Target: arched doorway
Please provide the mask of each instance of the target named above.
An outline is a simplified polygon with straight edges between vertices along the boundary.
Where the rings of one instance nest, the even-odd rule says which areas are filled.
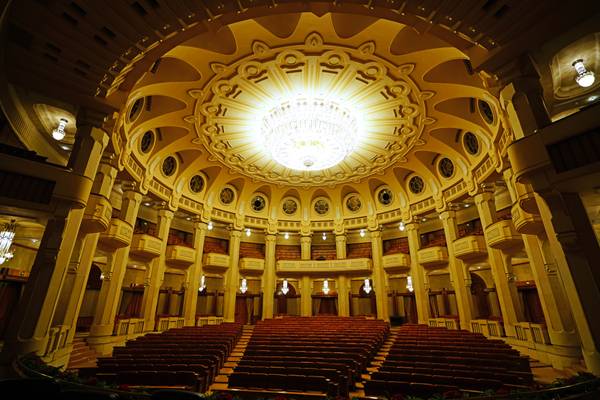
[[[92,263],[88,277],[86,288],[80,310],[78,315],[76,327],[76,332],[89,332],[90,329],[93,322],[97,302],[102,285],[102,283],[104,276],[99,266]]]
[[[275,306],[274,315],[299,315],[299,302],[300,296],[297,292],[295,288],[291,283],[287,282],[287,292],[282,291],[283,287],[283,282],[278,282],[274,296],[275,300]]]
[[[473,297],[473,303],[477,310],[476,314],[478,319],[487,319],[491,316],[489,300],[488,291],[485,282],[481,277],[476,274],[471,273],[471,293]]]

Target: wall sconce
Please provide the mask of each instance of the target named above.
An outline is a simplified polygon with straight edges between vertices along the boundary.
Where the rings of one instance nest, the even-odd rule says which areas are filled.
[[[403,221],[401,221],[399,225],[399,229],[400,231],[404,231],[405,229],[405,225]]]
[[[411,276],[407,276],[407,283],[406,287],[408,290],[408,291],[412,293],[413,291],[414,290]]]
[[[242,278],[240,289],[240,291],[243,295],[244,294],[246,293],[248,289],[247,284],[247,280],[244,278]]]
[[[282,285],[281,292],[285,295],[289,292],[288,281],[285,279],[284,278]]]
[[[251,236],[251,231],[248,227],[245,232],[247,237]]]
[[[593,84],[595,80],[595,76],[593,72],[587,70],[584,64],[582,59],[579,59],[573,62],[573,66],[577,72],[577,76],[575,79],[578,85],[585,88],[589,87]]]
[[[202,274],[201,279],[199,289],[200,292],[205,290],[206,288],[205,280],[205,276],[203,275]]]
[[[284,234],[284,239],[287,239],[285,240],[289,239],[289,234],[290,233],[286,232]]]
[[[369,294],[372,290],[372,288],[370,284],[370,280],[368,278],[364,280],[364,284],[363,289],[366,294]]]
[[[360,230],[360,235],[361,237],[365,237],[365,230],[363,229]]]
[[[329,292],[330,291],[328,281],[326,278],[323,282],[322,291],[326,296]]]
[[[212,230],[214,226],[213,225],[212,221],[209,221],[207,227],[208,230]]]

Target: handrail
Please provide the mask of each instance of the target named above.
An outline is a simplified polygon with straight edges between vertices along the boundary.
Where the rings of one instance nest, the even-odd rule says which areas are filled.
[[[547,399],[556,399],[552,396],[563,394],[564,395],[583,395],[595,392],[589,390],[578,392],[575,390],[588,386],[600,394],[600,378],[595,377],[586,381],[579,382],[569,385],[538,390],[530,391],[524,391],[515,393],[486,395],[474,397],[469,397],[469,400],[489,400],[526,399],[543,399],[547,397],[537,397],[540,396],[548,396]],[[569,392],[574,391],[571,393],[562,393],[565,392]],[[573,397],[575,400],[577,397]]]

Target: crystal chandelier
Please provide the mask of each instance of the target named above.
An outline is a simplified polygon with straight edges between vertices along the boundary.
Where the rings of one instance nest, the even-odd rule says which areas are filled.
[[[372,288],[370,284],[370,280],[368,278],[364,280],[364,284],[363,289],[366,294],[370,294],[370,293],[372,290]]]
[[[241,282],[240,291],[243,295],[244,294],[246,293],[248,289],[247,285],[247,281],[244,277]]]
[[[282,285],[281,292],[285,295],[289,292],[288,281],[285,279],[284,278]]]
[[[326,295],[330,292],[328,281],[326,278],[323,283],[322,290],[322,292]]]
[[[293,170],[315,171],[325,169],[336,165],[354,150],[359,138],[359,125],[354,112],[334,101],[321,98],[298,97],[292,100],[286,101],[271,109],[263,116],[260,125],[262,145],[275,161],[284,166]]]
[[[15,220],[11,220],[10,222],[4,224],[0,233],[0,264],[2,264],[7,260],[12,258],[13,254],[10,250],[15,234],[16,226]]]

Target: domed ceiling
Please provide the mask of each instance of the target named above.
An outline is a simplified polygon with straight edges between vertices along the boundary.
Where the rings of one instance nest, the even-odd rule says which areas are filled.
[[[499,158],[492,144],[505,129],[496,98],[485,89],[483,79],[472,72],[465,53],[435,37],[396,22],[357,15],[301,13],[264,17],[237,22],[216,32],[201,34],[171,49],[143,75],[131,91],[116,126],[117,135],[127,147],[125,153],[136,161],[125,164],[133,176],[140,175],[144,186],[162,197],[189,198],[206,206],[293,219],[308,218],[338,219],[344,214],[373,214],[376,210],[406,208],[411,204],[435,197],[427,209],[463,194],[492,172]],[[326,169],[290,169],[277,160],[279,153],[267,150],[261,137],[261,124],[268,113],[299,96],[320,99],[342,105],[356,122],[359,132],[358,142],[340,162]],[[286,213],[284,203],[292,198],[300,212]],[[264,199],[254,202],[257,193]],[[449,197],[444,200],[444,191],[449,191]]]

